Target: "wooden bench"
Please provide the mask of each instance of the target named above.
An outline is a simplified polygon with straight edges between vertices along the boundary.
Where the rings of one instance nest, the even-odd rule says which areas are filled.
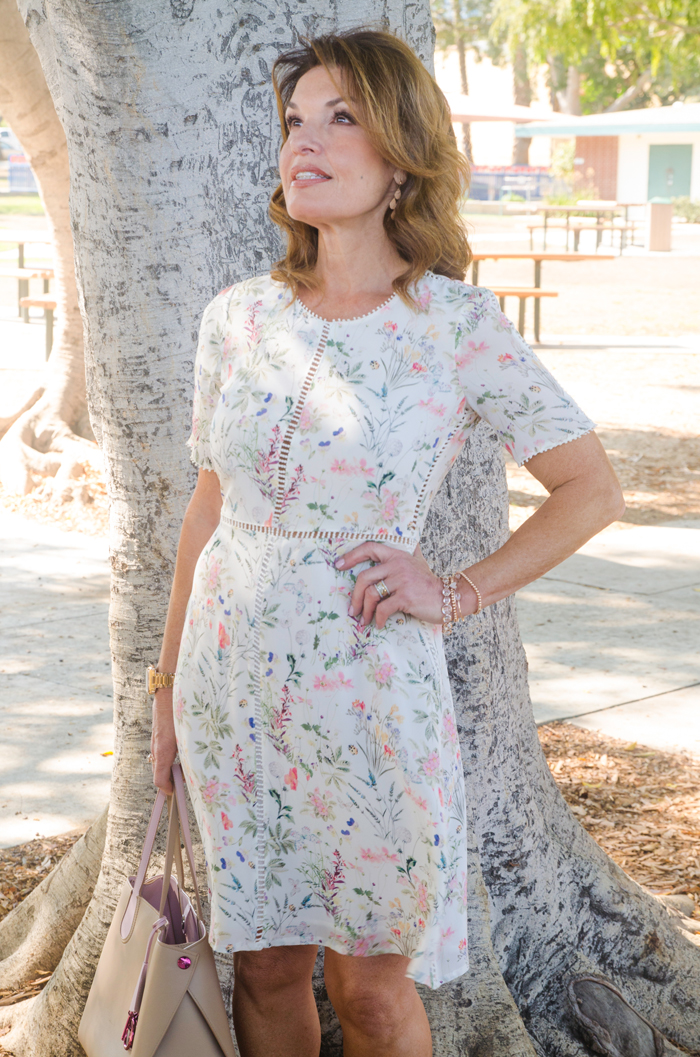
[[[580,239],[580,234],[584,231],[596,231],[596,251],[601,244],[603,232],[610,231],[612,236],[615,232],[620,232],[620,245],[619,250],[621,255],[626,244],[626,236],[629,231],[631,235],[631,242],[634,243],[634,234],[636,226],[635,222],[619,223],[612,221],[606,221],[591,224],[586,222],[585,218],[573,218],[571,227],[574,237],[574,252],[578,251]],[[613,240],[611,236],[611,245]]]
[[[45,349],[45,358],[48,360],[53,344],[53,330],[54,312],[57,306],[56,300],[50,297],[42,296],[44,297],[22,297],[20,300],[20,305],[22,309],[27,309],[34,307],[43,309],[44,313],[46,334]]]
[[[557,297],[558,293],[554,291],[544,290],[540,288],[532,288],[501,287],[497,288],[492,288],[492,292],[497,296],[502,310],[505,311],[505,301],[507,297],[516,297],[519,299],[518,320],[518,332],[524,337],[525,323],[525,307],[528,298],[533,298],[537,301],[543,297]],[[539,334],[536,334],[536,340],[539,341]]]
[[[32,268],[18,267],[11,269],[0,268],[0,278],[16,279],[18,283],[18,314],[23,315],[24,323],[28,323],[28,309],[21,309],[20,302],[23,297],[29,296],[29,280],[34,279],[43,279],[43,294],[49,293],[49,283],[55,276],[53,268]]]

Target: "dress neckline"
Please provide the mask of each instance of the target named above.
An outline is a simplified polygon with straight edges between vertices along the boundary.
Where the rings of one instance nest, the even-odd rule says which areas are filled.
[[[297,297],[297,301],[300,306],[302,312],[326,324],[337,323],[345,323],[357,321],[365,319],[375,314],[388,306],[394,299],[398,297],[398,294],[394,292],[383,302],[374,309],[364,314],[353,317],[338,317],[330,319],[321,316],[310,309]]]

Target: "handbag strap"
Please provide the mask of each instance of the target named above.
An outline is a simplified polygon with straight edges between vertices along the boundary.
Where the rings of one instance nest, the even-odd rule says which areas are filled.
[[[140,862],[134,881],[132,891],[123,916],[120,928],[121,939],[126,940],[131,931],[136,912],[136,907],[151,859],[154,844],[166,799],[171,800],[171,805],[175,804],[175,818],[179,823],[175,826],[169,825],[173,820],[173,812],[172,805],[169,816],[168,844],[171,843],[171,832],[178,835],[181,827],[196,899],[197,909],[200,921],[204,919],[198,887],[184,792],[184,783],[180,763],[173,763],[172,774],[175,794],[172,798],[168,798],[163,791],[159,790],[154,803],[146,833]],[[164,874],[163,892],[167,892],[175,850],[174,844],[170,857],[166,850],[166,870]],[[177,845],[177,855],[180,860],[180,873],[182,866],[179,839],[173,843]]]

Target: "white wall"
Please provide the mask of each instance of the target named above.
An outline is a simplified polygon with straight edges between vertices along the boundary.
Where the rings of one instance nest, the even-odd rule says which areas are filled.
[[[619,137],[617,200],[623,202],[646,202],[647,198],[649,167],[649,146],[653,144],[693,144],[693,151],[691,177],[691,199],[700,200],[700,132],[655,132],[653,133],[625,134]]]
[[[487,58],[477,62],[473,50],[467,53],[467,74],[470,97],[487,100],[495,105],[510,106],[514,104],[512,67],[508,65],[502,67],[496,66]],[[471,131],[474,165],[501,166],[512,164],[512,160],[515,124],[509,122],[472,122]],[[456,49],[446,53],[435,52],[436,80],[445,93],[461,94],[458,57]],[[548,166],[550,159],[550,142],[548,137],[533,137],[529,154],[531,166]],[[533,100],[538,106],[538,115],[551,110],[543,67],[534,87]],[[455,133],[461,145],[461,125],[455,125]]]

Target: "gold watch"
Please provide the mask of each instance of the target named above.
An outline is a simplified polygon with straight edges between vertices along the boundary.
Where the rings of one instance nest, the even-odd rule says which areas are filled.
[[[164,673],[158,672],[155,666],[152,665],[147,668],[147,693],[151,695],[155,694],[156,690],[162,688],[173,688],[175,677],[173,673]]]

